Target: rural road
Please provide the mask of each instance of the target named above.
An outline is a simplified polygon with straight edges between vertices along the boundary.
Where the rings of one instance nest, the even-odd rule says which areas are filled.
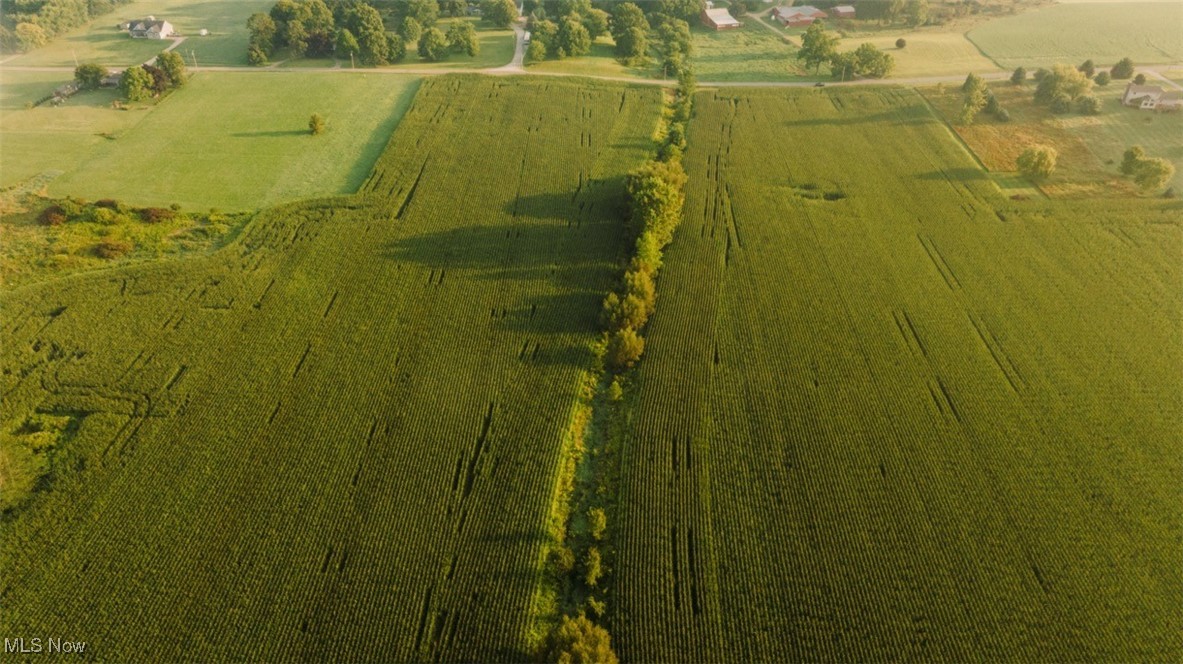
[[[235,72],[247,74],[321,73],[354,74],[382,74],[428,76],[452,74],[507,75],[518,75],[593,79],[647,85],[673,85],[676,81],[619,76],[589,75],[565,72],[533,71],[523,67],[520,60],[524,52],[524,31],[516,25],[517,43],[513,60],[504,66],[484,69],[468,68],[452,68],[448,69],[405,67],[393,68],[342,68],[326,67],[290,68],[235,66],[201,66],[188,68],[193,72]],[[825,87],[874,86],[888,86],[892,85],[919,86],[964,82],[965,74],[955,75],[877,79],[863,79],[843,82],[825,81]],[[703,81],[698,82],[699,87],[738,88],[804,88],[817,86],[814,81],[773,81],[769,82],[733,81]],[[12,66],[0,64],[0,74],[7,72],[55,72],[73,74],[73,68],[66,66]],[[1183,88],[1163,76],[1161,71],[1179,69],[1179,64],[1140,66],[1139,71],[1179,89]],[[993,70],[975,73],[987,80],[1007,80],[1012,73],[1008,71]]]

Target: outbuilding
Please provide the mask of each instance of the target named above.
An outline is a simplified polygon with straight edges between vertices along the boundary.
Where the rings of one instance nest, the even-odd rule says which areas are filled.
[[[856,11],[855,6],[847,5],[833,7],[829,12],[832,17],[842,19],[852,19],[856,18]]]
[[[743,25],[731,15],[727,8],[708,8],[703,10],[701,18],[704,25],[715,30],[721,30],[738,28]]]
[[[783,25],[790,27],[803,27],[811,25],[814,21],[827,18],[827,14],[816,7],[806,5],[797,7],[778,7],[773,10],[772,17]]]

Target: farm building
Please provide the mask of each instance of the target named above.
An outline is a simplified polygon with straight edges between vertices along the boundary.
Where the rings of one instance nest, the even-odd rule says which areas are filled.
[[[159,39],[164,39],[169,38],[175,35],[175,30],[170,22],[163,20],[159,20],[152,16],[143,19],[135,20],[120,25],[119,27],[128,31],[129,35],[134,38]]]
[[[1167,91],[1158,86],[1138,85],[1131,82],[1127,86],[1122,98],[1123,105],[1147,110],[1168,111],[1178,110],[1183,107],[1183,92],[1177,91]]]
[[[739,28],[742,24],[732,16],[726,8],[710,8],[703,10],[701,18],[704,25],[715,30],[721,30]]]
[[[798,7],[786,7],[782,6],[774,9],[772,17],[783,25],[790,27],[803,27],[811,25],[816,20],[827,18],[827,14],[816,7],[806,5]]]
[[[847,5],[833,7],[830,11],[830,15],[835,18],[844,19],[852,19],[856,18],[856,11],[855,6]]]

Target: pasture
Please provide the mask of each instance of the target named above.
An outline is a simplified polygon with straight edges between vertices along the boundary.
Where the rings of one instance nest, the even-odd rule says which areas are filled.
[[[646,158],[660,110],[660,90],[580,82],[441,77],[427,80],[358,195],[292,203],[263,211],[228,245],[210,255],[96,272],[4,292],[0,384],[4,450],[37,449],[48,458],[35,490],[0,520],[0,567],[5,570],[0,630],[6,633],[65,633],[90,643],[94,658],[128,661],[149,652],[159,660],[523,660],[545,526],[558,472],[560,446],[596,336],[601,297],[618,275],[624,173]]]
[[[961,126],[955,122],[964,98],[957,86],[924,89],[923,93],[993,174],[1015,173],[1015,161],[1025,147],[1039,144],[1053,146],[1059,154],[1056,174],[1040,187],[1050,195],[1082,197],[1128,196],[1137,193],[1134,184],[1118,171],[1124,150],[1134,145],[1143,145],[1153,156],[1167,158],[1176,165],[1176,175],[1171,185],[1178,189],[1183,183],[1183,115],[1154,113],[1121,106],[1120,98],[1125,86],[1117,81],[1106,87],[1096,87],[1093,92],[1103,101],[1103,113],[1093,116],[1076,114],[1055,115],[1045,106],[1034,104],[1032,85],[1014,86],[1007,83],[992,83],[991,90],[1011,116],[1010,122],[1002,123],[982,112],[971,126]]]
[[[1076,64],[1090,58],[1099,64],[1111,65],[1123,57],[1130,57],[1138,64],[1178,62],[1183,59],[1183,4],[1175,2],[1117,2],[1056,4],[985,22],[969,31],[966,36],[1002,68],[1050,66],[1062,62]]]
[[[246,19],[255,12],[268,12],[274,0],[203,0],[199,3],[188,0],[141,0],[128,5],[120,5],[111,13],[101,16],[90,24],[59,37],[44,47],[8,60],[7,64],[23,66],[74,66],[76,62],[92,62],[111,67],[132,65],[147,61],[171,44],[172,40],[133,39],[116,27],[120,22],[152,15],[170,22],[186,39],[177,49],[191,65],[195,57],[198,65],[246,65],[247,36]],[[209,30],[208,36],[197,35],[202,28]]]
[[[134,205],[166,205],[177,203],[189,209],[216,207],[229,210],[252,210],[284,200],[354,192],[361,184],[414,95],[418,78],[369,73],[242,72],[199,72],[181,89],[155,103],[118,111],[109,106],[117,93],[108,90],[76,95],[65,106],[5,111],[0,134],[4,141],[3,182],[4,186],[49,170],[63,173],[49,184],[50,195],[117,199]],[[307,131],[308,119],[314,111],[328,118],[328,131],[314,138]]]
[[[1178,202],[1160,200],[1005,200],[917,94],[901,89],[702,91],[688,133],[686,215],[663,263],[659,301],[634,383],[633,436],[622,452],[613,637],[622,661],[1057,661],[1061,660],[1174,661],[1183,650],[1175,620],[1183,587],[1177,556],[1183,529],[1183,464],[1178,453],[1183,407],[1181,316],[1183,230]]]

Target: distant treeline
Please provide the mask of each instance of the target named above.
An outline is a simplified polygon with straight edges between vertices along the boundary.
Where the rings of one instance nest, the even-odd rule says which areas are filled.
[[[45,45],[56,35],[85,24],[96,17],[113,11],[117,5],[129,4],[133,0],[0,0],[0,52],[10,53],[28,51]]]

